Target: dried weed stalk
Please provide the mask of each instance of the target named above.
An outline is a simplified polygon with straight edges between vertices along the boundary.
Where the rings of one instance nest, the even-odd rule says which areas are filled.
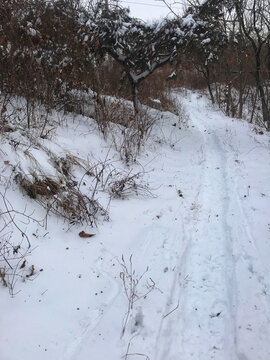
[[[152,292],[156,287],[155,282],[150,278],[143,284],[141,284],[144,276],[148,271],[148,266],[146,269],[141,275],[137,275],[133,267],[132,254],[129,259],[129,264],[127,264],[122,254],[122,262],[120,263],[122,270],[120,273],[120,279],[122,280],[126,297],[128,301],[128,308],[123,320],[123,323],[121,337],[125,334],[126,328],[131,312],[133,309],[134,303],[143,298],[145,299],[151,291]],[[144,287],[144,291],[142,291],[141,287]]]
[[[117,180],[113,179],[109,182],[109,192],[113,198],[117,198],[124,199],[129,197],[133,195],[145,197],[152,197],[153,195],[149,189],[148,184],[144,183],[141,179],[142,175],[140,172],[133,174],[130,172],[126,174],[120,173],[116,174]]]
[[[32,279],[35,274],[35,270],[34,265],[29,266],[26,257],[30,255],[31,253],[29,248],[24,246],[24,238],[22,237],[20,241],[15,246],[11,240],[11,232],[5,232],[3,228],[0,231],[0,279],[3,285],[8,288],[9,292],[12,296],[16,296],[15,288],[16,282],[20,279],[23,281]]]
[[[127,347],[126,354],[123,356],[124,360],[126,360],[129,358],[127,357],[136,356],[142,357],[146,360],[150,360],[149,356],[146,355],[146,354],[135,352],[137,353],[131,353],[130,350],[131,345],[132,341],[137,335],[134,336],[130,339]]]
[[[16,216],[24,219],[26,224],[34,220],[38,225],[43,226],[44,221],[39,221],[35,219],[30,215],[14,210],[10,203],[6,198],[7,186],[5,192],[6,193],[1,194],[2,202],[6,210],[0,212],[0,279],[3,285],[8,288],[8,289],[12,297],[16,295],[15,286],[18,280],[24,281],[27,279],[32,280],[36,274],[34,265],[29,266],[28,262],[26,259],[31,253],[31,245],[27,234],[19,226],[16,220]],[[16,233],[20,234],[17,236],[13,235]],[[15,239],[15,243],[12,239]]]

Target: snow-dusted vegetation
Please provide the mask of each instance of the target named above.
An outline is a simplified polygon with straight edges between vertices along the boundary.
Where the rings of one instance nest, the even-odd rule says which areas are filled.
[[[183,12],[150,24],[134,18],[118,1],[40,0],[10,0],[0,2],[0,280],[1,313],[0,360],[61,360],[141,359],[152,360],[270,360],[270,217],[270,137],[269,58],[270,40],[269,1],[262,0],[189,2]]]

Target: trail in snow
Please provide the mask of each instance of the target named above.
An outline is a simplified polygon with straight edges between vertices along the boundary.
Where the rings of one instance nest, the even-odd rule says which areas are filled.
[[[176,360],[179,356],[184,359],[233,359],[235,334],[234,323],[234,264],[232,256],[232,241],[230,228],[227,222],[229,191],[226,181],[226,160],[217,139],[210,133],[205,134],[206,129],[201,122],[202,109],[195,109],[190,114],[193,139],[192,148],[184,155],[188,157],[188,166],[184,169],[185,177],[179,179],[179,185],[183,186],[185,197],[184,208],[181,212],[182,220],[181,227],[178,223],[178,240],[181,239],[182,247],[178,257],[177,274],[173,288],[177,288],[177,294],[181,310],[178,314],[161,323],[162,330],[159,334],[156,359]],[[190,182],[189,177],[194,177]]]
[[[201,173],[200,183],[197,195],[193,205],[188,211],[184,219],[185,225],[185,234],[188,243],[183,264],[183,271],[188,275],[190,280],[183,292],[183,323],[182,327],[183,335],[182,340],[183,358],[188,359],[194,358],[203,359],[234,359],[234,344],[235,335],[234,322],[235,301],[234,296],[235,291],[234,276],[234,263],[232,251],[232,239],[231,230],[227,220],[230,197],[227,179],[226,159],[217,138],[204,124],[203,119],[205,115],[201,108],[193,108],[190,114],[193,124],[202,137],[202,159],[198,169]],[[194,219],[194,211],[198,213]]]
[[[199,198],[201,206],[201,215],[198,219],[197,225],[194,221],[188,232],[191,243],[187,251],[186,270],[191,276],[193,283],[189,284],[184,294],[186,307],[184,311],[184,328],[185,335],[183,341],[184,359],[194,358],[201,359],[265,359],[270,358],[269,331],[269,297],[265,296],[269,285],[269,279],[262,267],[262,263],[241,204],[239,195],[236,190],[236,181],[231,174],[229,166],[233,166],[233,154],[223,144],[227,128],[218,124],[204,108],[204,102],[199,100],[197,107],[193,106],[191,113],[192,120],[204,137],[204,143],[203,150],[205,155],[204,170]],[[201,308],[204,302],[206,307]]]

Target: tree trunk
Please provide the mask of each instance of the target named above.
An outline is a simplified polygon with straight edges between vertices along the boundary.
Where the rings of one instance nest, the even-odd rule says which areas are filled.
[[[256,70],[255,72],[256,84],[260,98],[262,106],[263,122],[266,124],[267,130],[270,130],[270,113],[268,108],[265,94],[264,89],[261,83],[261,74],[260,76],[261,68],[261,64],[260,53],[258,50],[255,54],[256,62]]]
[[[211,84],[208,82],[207,84],[209,93],[210,95],[212,104],[215,104],[215,101],[213,93],[211,88]]]
[[[238,114],[238,118],[242,118],[243,117],[243,113],[244,97],[244,88],[245,90],[243,75],[244,71],[242,59],[240,61],[240,69],[239,86],[239,105]]]
[[[256,92],[254,96],[254,100],[251,100],[252,102],[252,107],[251,116],[249,122],[249,123],[253,123],[253,120],[256,106],[258,94],[258,90],[256,88]],[[253,99],[253,97],[251,94],[252,98]]]
[[[208,90],[211,100],[212,104],[215,104],[215,100],[211,86],[210,79],[210,71],[208,65],[204,65],[201,70],[197,69],[198,71],[202,73],[206,81]]]
[[[263,120],[266,125],[268,131],[269,130],[270,132],[270,115],[266,100],[264,90],[262,85],[260,84],[258,87],[259,92],[261,100],[262,106]]]
[[[207,83],[208,89],[211,99],[212,104],[215,104],[215,101],[211,86],[210,79],[210,73],[209,68],[210,67],[206,66],[206,76],[205,76]]]
[[[27,128],[30,129],[30,101],[27,97],[26,101],[26,105],[27,121]]]
[[[138,120],[139,116],[140,106],[139,95],[138,88],[138,84],[134,82],[132,78],[130,76],[129,79],[131,84],[132,96],[133,105],[135,116],[135,120]]]
[[[229,116],[231,115],[230,111],[232,107],[231,105],[232,101],[231,101],[232,99],[231,94],[231,90],[232,84],[230,83],[229,82],[227,92],[226,107],[226,115]],[[232,115],[233,117],[233,114]]]

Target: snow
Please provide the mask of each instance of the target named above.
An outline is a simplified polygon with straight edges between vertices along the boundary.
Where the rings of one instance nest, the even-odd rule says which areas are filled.
[[[209,38],[205,39],[201,42],[201,45],[205,45],[211,42],[211,39]]]
[[[27,29],[27,33],[32,36],[33,36],[33,37],[37,35],[37,31],[34,29],[30,27],[30,28]]]
[[[183,18],[183,26],[186,26],[191,28],[192,27],[195,25],[194,14],[188,14],[187,16]]]
[[[1,287],[1,323],[0,348],[1,360],[33,359],[68,360],[104,359],[119,360],[128,354],[145,354],[152,360],[266,360],[270,358],[270,298],[269,287],[270,221],[269,217],[270,195],[270,134],[255,134],[253,126],[244,121],[228,118],[210,104],[206,98],[197,93],[176,93],[183,101],[190,118],[189,127],[183,130],[174,115],[166,113],[158,120],[133,171],[144,171],[144,181],[148,183],[154,196],[148,198],[133,196],[126,200],[112,200],[110,204],[110,222],[99,223],[98,230],[80,226],[70,227],[59,218],[49,216],[46,230],[33,222],[19,224],[29,235],[33,250],[27,260],[38,270],[43,269],[33,281],[17,282],[16,288],[21,291],[12,299],[6,288]],[[105,159],[110,148],[109,158],[120,169],[126,169],[111,145],[100,137],[94,122],[81,116],[67,119],[66,126],[59,127],[51,139],[42,140],[43,147],[60,157],[68,153],[83,159],[94,161]],[[120,275],[123,270],[122,254],[129,269],[131,257],[134,279],[138,281],[137,289],[139,297],[129,315],[125,331],[122,336],[123,324],[128,308],[128,301]],[[35,209],[34,217],[41,220],[44,215],[43,210],[21,193],[15,183],[7,189],[7,196],[13,207],[19,211],[24,211],[26,204],[28,213]],[[15,152],[7,140],[2,140],[0,161],[19,165],[28,171],[33,165],[20,148]],[[33,157],[40,163],[39,171],[54,175],[54,168],[48,159],[48,153],[26,145]],[[1,192],[3,193],[4,179],[9,176],[11,165],[1,165]],[[82,239],[77,234],[82,230],[93,232],[97,235],[89,239]],[[150,293],[144,297],[152,283],[151,278],[155,285]],[[130,355],[125,358],[142,359],[140,355]],[[18,140],[19,134],[12,134]]]

